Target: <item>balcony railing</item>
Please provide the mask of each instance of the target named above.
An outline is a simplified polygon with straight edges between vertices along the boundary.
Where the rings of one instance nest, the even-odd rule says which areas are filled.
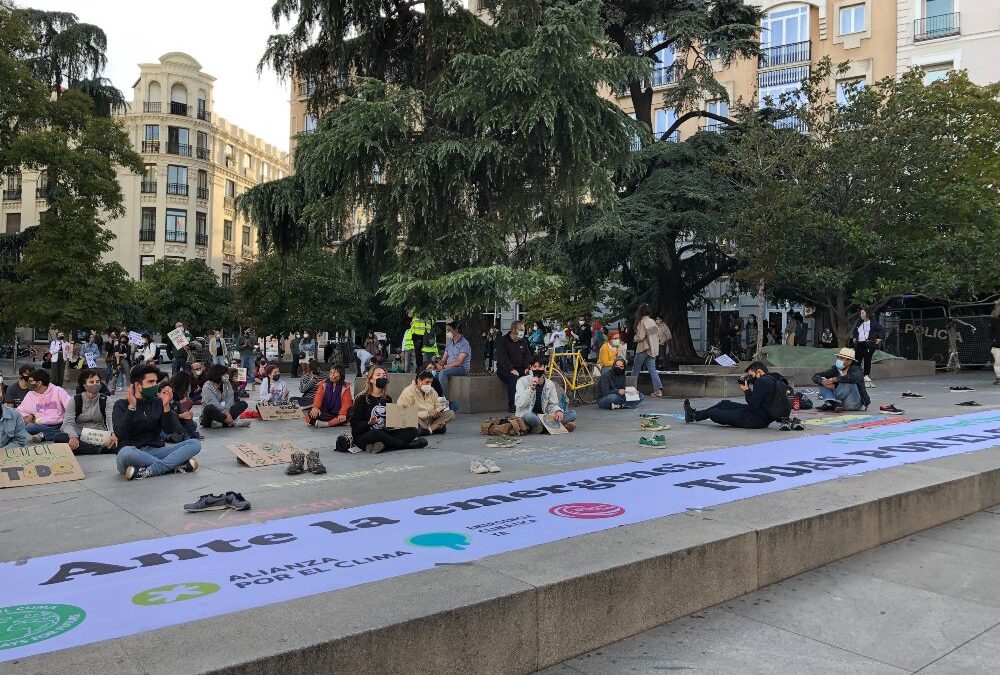
[[[151,141],[147,140],[142,142],[142,153],[158,153],[160,150],[160,141]]]
[[[140,241],[149,242],[155,241],[155,228],[147,227],[144,226],[140,229],[139,238]]]
[[[187,243],[187,236],[186,231],[172,231],[168,229],[166,232],[165,241],[175,243]]]
[[[192,157],[192,146],[184,144],[172,143],[168,143],[166,153],[171,154]]]
[[[210,161],[211,154],[209,148],[205,147],[196,147],[196,155],[197,159],[201,160]]]
[[[174,115],[189,116],[190,106],[183,103],[171,101],[170,106],[170,113]]]
[[[203,108],[197,108],[197,119],[207,121],[211,121],[211,113]]]
[[[652,74],[652,86],[663,86],[677,82],[677,70],[675,65],[664,67],[657,67]]]
[[[207,200],[209,197],[209,189],[206,187],[197,187],[197,198],[201,200]]]
[[[151,193],[155,194],[157,191],[157,181],[141,181],[141,193]]]
[[[705,131],[715,133],[720,132],[725,129],[727,125],[721,122],[711,122],[706,124],[699,126],[699,131]]]
[[[811,41],[804,41],[795,43],[764,48],[759,59],[759,68],[766,68],[795,63],[810,61],[811,55]]]
[[[22,191],[21,187],[16,189],[5,189],[3,192],[3,200],[20,200],[22,196]]]
[[[44,199],[48,198],[51,189],[47,186],[38,186],[35,191],[37,199]]]
[[[196,234],[195,241],[196,245],[201,246],[208,246],[208,237],[207,232],[203,234]]]
[[[923,41],[952,36],[960,34],[960,13],[954,13],[931,16],[915,20],[914,25],[914,41]]]
[[[167,183],[167,194],[184,196],[188,196],[189,192],[189,186],[184,183]]]
[[[777,129],[788,130],[793,130],[802,133],[808,132],[808,126],[804,121],[796,117],[787,117],[773,122],[773,126]]]
[[[810,66],[800,66],[796,67],[762,72],[758,74],[758,85],[763,95],[763,90],[771,87],[782,86],[800,83],[809,77],[810,71]]]
[[[150,113],[157,113],[161,112],[161,108],[162,106],[161,102],[143,102],[143,112]]]

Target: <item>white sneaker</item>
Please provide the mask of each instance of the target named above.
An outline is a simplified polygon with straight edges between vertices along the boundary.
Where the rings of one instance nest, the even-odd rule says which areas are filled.
[[[625,408],[623,404],[616,403],[612,403],[610,407],[613,410],[617,410]]]
[[[491,459],[486,459],[482,461],[482,465],[487,469],[489,473],[497,473],[501,471],[498,465]]]
[[[28,444],[39,444],[44,442],[44,435],[40,434],[33,434],[28,436]]]
[[[235,420],[233,426],[236,427],[249,427],[251,424],[251,420],[249,419],[240,418]]]
[[[479,459],[473,459],[470,463],[470,472],[477,474],[485,474],[490,473],[490,469]]]
[[[865,386],[868,388],[877,388],[869,376],[865,376],[864,383],[865,381]]]
[[[656,397],[663,397],[663,393],[662,389],[657,389],[653,391],[652,390],[651,396]]]
[[[326,421],[316,421],[314,425],[315,427],[320,428],[328,428],[330,427],[330,423]]]

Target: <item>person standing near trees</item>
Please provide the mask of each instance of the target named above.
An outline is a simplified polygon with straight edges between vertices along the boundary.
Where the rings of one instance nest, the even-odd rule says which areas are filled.
[[[407,313],[410,317],[410,335],[413,346],[412,348],[415,356],[415,371],[423,357],[425,341],[425,336],[432,332],[432,326],[430,322],[420,317],[412,309]]]
[[[517,381],[526,374],[530,364],[532,350],[528,342],[525,338],[524,322],[514,321],[509,332],[497,340],[498,361],[497,376],[507,387],[508,413],[515,413],[514,399],[516,390]]]
[[[241,337],[238,346],[242,368],[246,369],[248,374],[252,373],[254,364],[254,351],[257,341],[254,335],[251,327],[245,327]]]
[[[995,377],[993,384],[1000,386],[1000,301],[997,301],[990,317],[989,324],[989,336],[991,340],[991,353],[993,357],[993,366]]]
[[[65,379],[66,353],[69,348],[68,344],[65,340],[65,336],[63,331],[58,331],[56,339],[51,341],[49,350],[51,357],[51,368],[50,381],[56,385],[61,387]]]
[[[651,318],[648,304],[641,303],[636,313],[634,339],[636,346],[632,373],[633,377],[638,377],[642,369],[646,367],[649,373],[653,390],[651,395],[655,397],[663,397],[662,385],[656,364],[656,357],[659,352],[659,333],[655,321]]]
[[[860,311],[859,320],[853,331],[855,353],[857,358],[856,362],[863,367],[865,386],[875,388],[870,376],[873,353],[880,348],[884,339],[884,331],[881,325],[875,320],[871,319],[866,309],[862,308]]]

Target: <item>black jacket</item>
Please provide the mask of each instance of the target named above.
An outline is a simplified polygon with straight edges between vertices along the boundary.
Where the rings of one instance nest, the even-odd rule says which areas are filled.
[[[989,336],[992,342],[992,348],[1000,348],[1000,317],[989,317]]]
[[[863,368],[857,363],[853,363],[846,374],[842,374],[835,366],[823,371],[816,373],[813,377],[814,384],[820,385],[823,379],[828,379],[837,378],[839,383],[850,384],[854,384],[858,387],[861,397],[863,405],[868,406],[872,403],[865,386]]]
[[[874,319],[870,319],[870,327],[868,339],[869,342],[873,342],[876,340],[884,340],[884,328]],[[858,341],[859,329],[862,323],[860,320],[853,330],[853,337],[855,341]]]
[[[619,390],[626,388],[626,373],[622,371],[621,375],[616,375],[613,367],[605,370],[602,374],[598,382],[598,399],[603,398],[610,394],[617,394]]]
[[[777,381],[773,375],[769,373],[754,380],[752,388],[745,392],[745,399],[749,409],[748,414],[752,415],[762,422],[771,423],[774,419],[769,412],[777,391]]]
[[[356,438],[370,431],[371,429],[369,422],[373,415],[373,410],[378,406],[382,406],[392,402],[392,398],[387,395],[377,398],[362,394],[353,400],[350,422],[353,436]]]
[[[498,366],[498,372],[507,373],[515,369],[521,376],[525,375],[529,367],[532,354],[531,349],[526,339],[511,340],[509,333],[499,337],[496,342]]]
[[[182,428],[174,411],[164,412],[162,402],[158,397],[150,401],[144,400],[137,401],[135,411],[128,410],[128,399],[119,399],[114,406],[112,416],[112,423],[119,447],[133,446],[138,448],[147,447],[163,447],[165,443],[161,439],[161,432],[169,435],[181,432]]]

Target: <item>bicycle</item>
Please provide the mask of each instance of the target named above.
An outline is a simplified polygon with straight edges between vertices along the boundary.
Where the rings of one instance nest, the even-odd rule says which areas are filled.
[[[576,404],[591,404],[597,401],[597,382],[591,367],[577,350],[572,352],[554,352],[550,357],[548,372],[548,377],[558,383],[553,374],[558,374],[564,393]],[[557,356],[572,360],[572,369],[569,375],[559,365]]]

